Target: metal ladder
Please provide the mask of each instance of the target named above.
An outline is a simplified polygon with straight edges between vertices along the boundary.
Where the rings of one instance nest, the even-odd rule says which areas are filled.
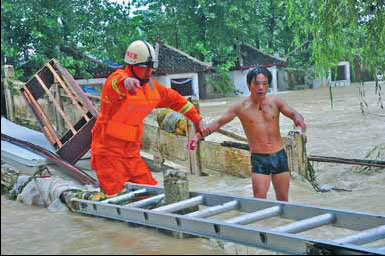
[[[93,201],[74,198],[72,202],[76,212],[91,215],[154,227],[199,236],[218,239],[255,247],[291,254],[349,254],[353,255],[372,254],[385,255],[385,242],[380,246],[366,246],[364,245],[385,238],[385,215],[375,215],[335,209],[303,205],[284,202],[252,198],[238,197],[207,193],[190,192],[190,199],[152,209],[145,208],[160,202],[164,198],[163,189],[157,186],[152,186],[126,183],[128,193],[101,201]],[[310,237],[311,235],[299,235],[298,233],[318,228],[324,225],[328,225],[339,228],[351,230],[353,234],[336,239],[317,239]],[[257,228],[255,222],[273,217],[290,220],[290,223],[272,228]],[[122,205],[117,204],[145,193],[150,193],[154,196],[138,201]],[[220,219],[212,217],[233,210],[239,211],[240,215],[229,219]],[[199,206],[199,210],[188,214],[176,214],[175,212],[194,206]]]

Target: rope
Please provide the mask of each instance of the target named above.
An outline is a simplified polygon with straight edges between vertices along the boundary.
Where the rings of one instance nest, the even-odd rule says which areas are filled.
[[[343,189],[339,188],[323,189],[321,189],[317,180],[316,179],[315,171],[311,163],[310,164],[310,160],[308,160],[307,163],[307,171],[306,169],[307,174],[305,178],[309,181],[315,190],[317,192],[326,193],[324,192],[329,192],[332,190],[340,192],[342,191],[345,192],[351,192],[352,190]]]
[[[14,198],[16,198],[31,181],[36,181],[37,178],[48,177],[52,176],[47,167],[43,166],[40,166],[38,170],[33,173],[33,175],[28,178],[23,184],[18,187],[12,196]],[[47,176],[43,175],[44,171],[47,171],[49,174],[49,176]],[[16,177],[16,181],[21,174],[22,176],[22,173],[18,173]],[[40,194],[40,191],[39,192]]]

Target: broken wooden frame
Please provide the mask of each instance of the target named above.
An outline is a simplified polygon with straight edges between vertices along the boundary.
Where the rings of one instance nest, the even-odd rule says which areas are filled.
[[[31,78],[21,89],[22,94],[25,98],[28,104],[35,115],[46,137],[53,146],[60,157],[73,164],[77,162],[90,148],[91,140],[91,130],[96,120],[98,111],[67,70],[60,65],[55,59],[52,59]],[[45,113],[42,107],[37,100],[44,98],[46,95],[52,103],[58,116],[64,120],[64,131],[62,136],[57,126],[56,129],[48,117],[50,115]],[[73,103],[66,106],[65,111],[60,100],[60,93],[54,92],[55,88],[60,88]],[[73,107],[81,116],[80,120],[73,121],[65,112],[69,112],[68,107]]]

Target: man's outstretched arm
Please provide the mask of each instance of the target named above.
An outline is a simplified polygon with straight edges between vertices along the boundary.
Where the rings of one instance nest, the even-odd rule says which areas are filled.
[[[287,117],[293,120],[295,127],[300,127],[302,133],[305,133],[306,131],[307,126],[306,125],[303,116],[293,108],[289,106],[288,105],[287,103],[282,100],[278,98],[277,99],[277,104],[280,111],[282,113]]]
[[[198,141],[204,137],[205,137],[215,132],[224,125],[231,121],[237,116],[237,112],[239,105],[240,104],[234,104],[219,118],[208,123],[207,125],[207,129],[206,129],[201,133],[196,133],[196,134],[188,143],[188,149],[191,150],[195,150],[197,146]]]

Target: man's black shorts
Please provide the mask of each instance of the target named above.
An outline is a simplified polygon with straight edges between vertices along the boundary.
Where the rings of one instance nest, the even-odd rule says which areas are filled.
[[[283,149],[279,151],[278,152],[269,154],[253,153],[251,154],[251,158],[252,172],[255,173],[268,175],[272,174],[276,174],[289,171],[288,164],[288,160],[287,155],[284,149]]]

